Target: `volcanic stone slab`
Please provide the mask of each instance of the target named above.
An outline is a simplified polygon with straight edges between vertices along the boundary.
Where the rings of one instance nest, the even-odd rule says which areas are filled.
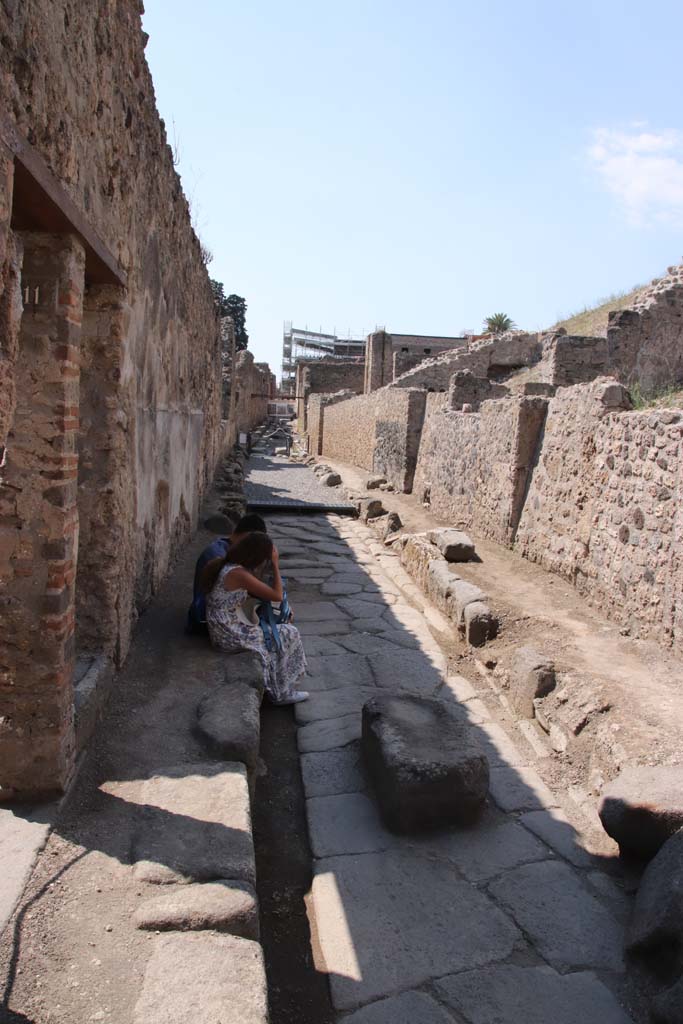
[[[143,824],[133,841],[134,873],[137,879],[161,884],[179,881],[209,881],[217,879],[236,879],[254,884],[255,870],[248,785],[245,766],[239,763],[203,763],[177,765],[164,768],[142,784],[124,783],[117,785],[117,795],[144,806]]]
[[[349,714],[336,719],[312,722],[298,729],[297,734],[297,744],[300,753],[327,751],[344,746],[360,738],[362,730],[361,712],[354,714]]]
[[[363,704],[378,692],[376,687],[358,687],[350,685],[337,690],[311,693],[309,701],[295,705],[295,715],[297,724],[304,725],[310,722],[333,719],[356,712],[360,713]]]
[[[548,859],[549,854],[544,845],[514,821],[487,811],[473,827],[465,828],[460,827],[409,839],[409,843],[417,850],[422,850],[430,856],[453,863],[464,877],[473,882],[485,881],[522,864]]]
[[[314,856],[319,858],[351,854],[377,852],[387,849],[397,841],[382,825],[373,801],[365,794],[359,792],[311,798],[306,801],[306,809],[311,845]]]
[[[436,984],[437,993],[450,1008],[474,1024],[578,1024],[631,1024],[631,1018],[623,1011],[610,991],[589,971],[562,976],[548,966],[523,967],[512,965],[497,965],[483,970],[470,971],[440,979]]]
[[[184,931],[211,930],[230,933],[237,936],[258,941],[259,937],[259,923],[257,899],[254,890],[246,883],[226,880],[209,883],[172,886],[171,891],[161,896],[147,900],[138,907],[133,916],[134,922],[139,929],[158,931]]]
[[[664,843],[643,874],[636,897],[633,915],[628,932],[627,943],[630,950],[637,953],[659,952],[662,958],[669,957],[676,949],[683,949],[683,828]]]
[[[636,767],[623,769],[619,776],[604,788],[599,809],[600,817],[605,831],[619,844],[621,851],[646,859],[653,857],[666,840],[683,826],[683,766]]]
[[[492,883],[489,890],[495,899],[507,907],[518,924],[531,939],[542,956],[561,972],[589,968],[623,971],[622,953],[623,931],[617,921],[589,891],[566,864],[554,861],[543,861],[514,869]]]
[[[317,931],[329,976],[333,1004],[338,1011],[353,1009],[367,1002],[394,994],[399,989],[419,986],[449,972],[468,969],[506,958],[520,938],[518,930],[490,899],[454,874],[453,868],[407,852],[389,851],[383,853],[343,856],[317,862],[312,889],[312,895]]]
[[[452,1019],[435,1000],[425,993],[412,991],[402,993],[397,996],[375,1002],[344,1018],[344,1024],[452,1024]]]
[[[504,811],[535,810],[557,806],[557,800],[535,770],[529,767],[495,767],[491,769],[490,787],[491,795],[496,804]]]
[[[259,751],[261,692],[248,682],[238,680],[209,691],[198,704],[196,727],[211,754],[224,760],[242,762],[251,770],[255,769]],[[263,680],[263,669],[260,664],[260,675]]]
[[[413,696],[387,696],[373,698],[363,708],[362,748],[365,763],[384,819],[390,828],[398,832],[411,832],[453,823],[473,822],[483,805],[488,791],[489,777],[488,761],[463,718],[441,702]]]
[[[422,651],[396,650],[392,652],[369,655],[368,659],[378,686],[385,690],[410,692],[427,697],[433,695],[442,684],[443,678],[431,657]]]
[[[522,824],[545,842],[557,853],[579,867],[588,867],[592,861],[591,856],[582,844],[581,839],[574,827],[559,808],[534,810],[522,815],[520,820]]]
[[[339,608],[334,602],[315,601],[310,603],[297,605],[295,612],[297,622],[319,622],[324,620],[347,619],[345,612]]]
[[[141,994],[134,1011],[133,1024],[188,1024],[191,1020],[208,1024],[268,1024],[266,979],[261,948],[257,942],[229,935],[212,932],[163,935],[155,939],[152,955],[147,965]]]
[[[303,782],[306,798],[364,791],[367,787],[362,765],[362,757],[359,743],[354,743],[349,746],[333,750],[302,754],[300,761]]]
[[[374,677],[367,658],[361,655],[346,653],[340,648],[338,657],[308,657],[308,667],[310,675],[306,678],[305,688],[310,691],[330,691],[352,686],[374,686]]]
[[[658,1024],[680,1024],[682,1018],[681,1011],[683,1004],[683,975],[677,981],[653,1000],[652,1007],[654,1019]]]

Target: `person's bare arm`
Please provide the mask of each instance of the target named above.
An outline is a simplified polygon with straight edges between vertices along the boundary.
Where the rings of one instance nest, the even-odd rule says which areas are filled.
[[[250,596],[273,602],[282,601],[283,591],[279,567],[279,559],[277,551],[274,547],[272,560],[273,568],[273,587],[269,586],[246,569],[242,567],[237,567],[227,574],[224,580],[224,586],[226,590],[231,591],[243,588],[247,590]]]

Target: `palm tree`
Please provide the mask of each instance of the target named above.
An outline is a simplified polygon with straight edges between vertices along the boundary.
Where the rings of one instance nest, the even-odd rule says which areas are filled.
[[[484,325],[487,332],[494,335],[498,335],[515,328],[516,326],[509,316],[503,313],[497,313],[485,318]]]

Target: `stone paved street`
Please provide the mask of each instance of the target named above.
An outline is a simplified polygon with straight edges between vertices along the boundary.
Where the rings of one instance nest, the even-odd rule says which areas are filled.
[[[275,501],[308,505],[346,506],[350,509],[351,505],[343,496],[338,489],[326,487],[320,484],[316,476],[306,467],[290,463],[285,457],[273,457],[256,453],[251,456],[249,463],[249,476],[245,488],[247,500],[250,504]]]
[[[623,1024],[644,1019],[631,994],[622,957],[624,917],[629,898],[602,867],[602,858],[591,854],[536,770],[533,751],[507,734],[465,678],[449,674],[447,661],[421,613],[407,600],[413,582],[367,527],[347,517],[279,515],[269,520],[309,659],[311,700],[296,707],[298,742],[314,868],[310,913],[319,944],[318,969],[327,972],[337,1019],[352,1024],[429,1024],[454,1020],[479,1024],[548,1023]],[[396,837],[383,827],[360,760],[361,707],[372,695],[388,691],[420,694],[459,704],[482,741],[492,768],[491,794],[483,817],[475,826],[416,837]],[[264,459],[259,459],[259,480],[264,481]]]

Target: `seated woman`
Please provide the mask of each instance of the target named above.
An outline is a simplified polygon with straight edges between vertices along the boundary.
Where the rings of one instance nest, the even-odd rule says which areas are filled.
[[[297,703],[307,699],[310,694],[295,687],[296,681],[306,672],[306,660],[298,630],[293,625],[283,624],[277,627],[282,649],[268,650],[261,628],[245,606],[250,598],[275,602],[282,601],[283,592],[278,553],[271,539],[266,534],[251,532],[230,548],[224,557],[214,559],[205,566],[202,577],[202,588],[207,595],[206,606],[206,620],[212,644],[220,650],[232,653],[243,650],[253,650],[261,656],[264,664],[265,689],[272,703],[282,705]],[[259,578],[269,562],[273,565],[273,585],[269,586]]]

